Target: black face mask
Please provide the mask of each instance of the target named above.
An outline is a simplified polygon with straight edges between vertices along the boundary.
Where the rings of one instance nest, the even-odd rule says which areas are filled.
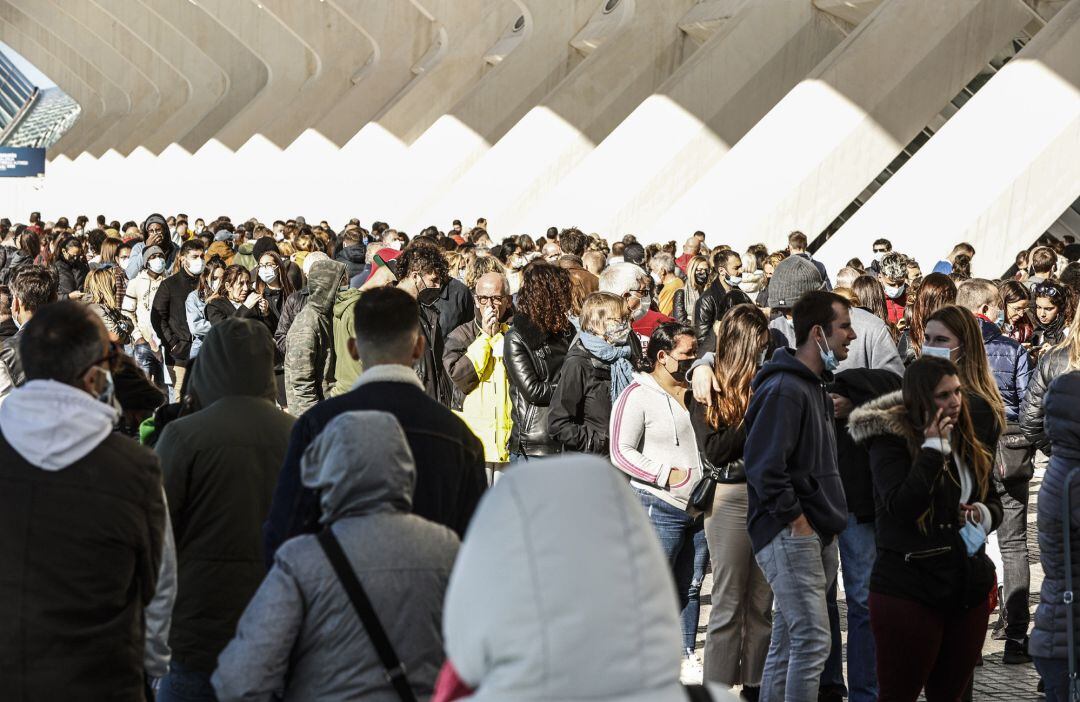
[[[689,358],[687,359],[681,359],[677,360],[677,368],[674,374],[675,379],[681,382],[686,380],[687,375],[696,359],[692,358]]]
[[[703,285],[707,282],[708,278],[708,271],[697,271],[694,275],[694,280],[697,285]]]
[[[439,299],[440,295],[441,289],[437,287],[430,287],[420,291],[418,295],[418,302],[423,305],[427,306],[431,306]]]

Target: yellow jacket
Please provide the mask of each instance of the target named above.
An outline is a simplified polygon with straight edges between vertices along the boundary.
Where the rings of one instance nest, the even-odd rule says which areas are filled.
[[[509,327],[504,324],[498,334],[490,336],[480,332],[466,350],[465,355],[471,363],[480,383],[464,397],[461,410],[456,412],[483,443],[486,462],[507,462],[509,458],[508,443],[512,427],[512,404],[507,373],[503,361],[504,333]]]

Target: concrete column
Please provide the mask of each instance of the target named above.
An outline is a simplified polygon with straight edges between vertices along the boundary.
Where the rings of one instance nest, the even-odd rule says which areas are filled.
[[[647,240],[666,240],[701,228],[716,242],[727,243],[739,248],[760,240],[774,247],[781,245],[790,231],[799,229],[814,237],[864,188],[1006,42],[1032,20],[1031,11],[1018,0],[887,0],[830,54],[828,58],[784,98],[662,216],[644,231]]]
[[[263,12],[271,12],[279,21],[291,28],[316,54],[316,69],[289,104],[281,105],[271,121],[260,132],[274,143],[285,143],[292,140],[330,113],[338,102],[353,86],[352,79],[362,77],[365,64],[373,55],[373,44],[362,28],[330,3],[312,0],[258,0]],[[380,7],[387,7],[388,3],[376,3]]]
[[[500,138],[565,77],[582,56],[569,43],[602,3],[597,0],[566,0],[555,6],[545,0],[514,0],[524,18],[523,37],[517,47],[495,66],[446,114],[442,116],[413,143],[404,159],[377,184],[372,201],[384,204],[390,221],[401,221],[439,198],[459,175],[472,165]]]
[[[78,142],[86,138],[86,131],[91,128],[96,128],[105,112],[105,104],[101,96],[86,80],[50,53],[29,34],[5,18],[5,13],[0,8],[0,39],[44,72],[80,105],[81,114],[72,127],[47,153],[51,159],[61,154],[68,155],[68,149],[73,150]]]
[[[1017,252],[1033,243],[1080,195],[1080,0],[1071,0],[1043,29],[936,133],[817,253],[826,264],[836,266],[854,255],[865,255],[876,237],[890,238],[896,249],[921,261],[924,271],[946,255],[956,243],[967,241],[976,248],[972,272],[989,279],[1001,275],[1012,263]]]
[[[289,107],[301,88],[317,72],[318,62],[315,51],[273,14],[246,0],[200,0],[199,5],[237,40],[249,47],[268,68],[267,83],[258,94],[217,133],[216,138],[231,149],[238,149],[281,111]],[[278,134],[281,139],[277,145],[283,148],[299,135],[299,131],[289,135]]]
[[[836,23],[804,0],[760,0],[737,4],[734,12],[694,54],[536,205],[508,222],[508,231],[539,232],[556,223],[571,224],[612,236],[641,231],[652,223],[685,191],[686,184],[696,182],[759,120],[846,36]]]
[[[163,129],[175,113],[184,108],[189,96],[189,85],[180,73],[138,35],[132,32],[125,24],[116,21],[101,8],[89,0],[53,0],[83,27],[90,37],[97,41],[106,43],[115,48],[137,71],[148,79],[156,96],[156,106],[136,131],[121,143],[121,150],[126,154],[138,146],[144,146],[156,154],[183,134],[177,130],[167,131]]]
[[[374,117],[399,93],[408,88],[415,75],[413,71],[414,64],[427,52],[437,35],[437,29],[432,19],[411,2],[373,3],[368,0],[328,0],[328,4],[334,6],[367,34],[374,47],[374,52],[369,64],[360,75],[353,76],[347,91],[331,110],[315,123],[313,128],[339,146],[343,145]]]
[[[55,34],[51,29],[6,0],[0,0],[0,17],[33,39],[38,46],[83,79],[101,97],[103,109],[100,115],[90,114],[85,121],[81,120],[81,128],[65,141],[63,148],[69,154],[88,150],[93,142],[116,121],[122,119],[130,109],[130,100],[117,84],[108,77],[91,61],[71,47],[65,40]],[[34,61],[27,55],[28,60]]]
[[[683,35],[677,23],[696,0],[671,0],[661,3],[623,1],[607,14],[602,7],[577,39],[597,47],[550,93],[485,154],[433,207],[415,209],[410,228],[451,220],[455,216],[466,218],[487,217],[494,234],[505,235],[518,232],[507,228],[508,220],[529,209],[579,164],[584,157],[677,68],[683,58]]]
[[[173,0],[140,0],[174,29],[168,41],[178,41],[182,37],[189,39],[218,66],[227,77],[224,93],[214,106],[193,128],[180,143],[191,152],[213,137],[234,117],[255,98],[268,81],[268,67],[246,46],[240,42],[202,8],[197,4]],[[125,7],[132,3],[124,2]]]
[[[158,128],[162,135],[180,135],[177,140],[187,151],[194,151],[199,142],[199,134],[191,135],[192,130],[211,112],[227,91],[228,78],[223,70],[192,41],[193,34],[186,34],[164,20],[141,0],[91,0],[117,22],[123,25],[157,53],[181,75],[188,87],[188,98],[182,107]]]

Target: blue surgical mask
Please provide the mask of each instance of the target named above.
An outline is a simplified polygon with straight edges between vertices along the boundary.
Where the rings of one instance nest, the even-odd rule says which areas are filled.
[[[994,324],[1000,328],[1002,328],[1005,324],[1006,320],[1004,311],[1000,311],[994,321]]]
[[[968,557],[973,556],[986,544],[986,534],[979,525],[969,521],[961,528],[959,533],[964,542]]]
[[[826,345],[823,347],[819,343],[819,354],[824,365],[826,371],[831,372],[835,371],[839,367],[839,362],[836,358],[834,351]]]
[[[737,286],[741,284],[743,280],[742,276],[728,276],[727,279],[728,284],[732,286]]]
[[[906,286],[904,283],[898,286],[883,285],[884,290],[886,297],[894,299],[899,297],[903,293]]]
[[[922,351],[922,355],[942,358],[946,360],[952,360],[952,351],[955,350],[945,347],[941,347],[923,346]]]

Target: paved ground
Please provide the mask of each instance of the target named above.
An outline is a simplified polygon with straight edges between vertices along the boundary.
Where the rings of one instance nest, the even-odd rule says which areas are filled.
[[[1033,664],[1013,665],[1002,665],[1001,660],[1005,642],[991,639],[989,627],[983,650],[983,666],[976,668],[973,701],[1007,700],[1014,702],[1044,699],[1036,690],[1039,678]],[[1029,495],[1028,528],[1029,561],[1031,565],[1031,608],[1032,616],[1038,601],[1043,574],[1039,559],[1036,523],[1036,502],[1044,470],[1038,469],[1032,482]],[[698,654],[703,653],[705,626],[710,608],[712,579],[709,573],[702,589],[702,613],[698,636]],[[840,603],[842,622],[846,622],[846,608],[841,595]],[[995,610],[990,619],[990,629],[998,617]],[[844,639],[846,642],[846,623],[844,629]]]

